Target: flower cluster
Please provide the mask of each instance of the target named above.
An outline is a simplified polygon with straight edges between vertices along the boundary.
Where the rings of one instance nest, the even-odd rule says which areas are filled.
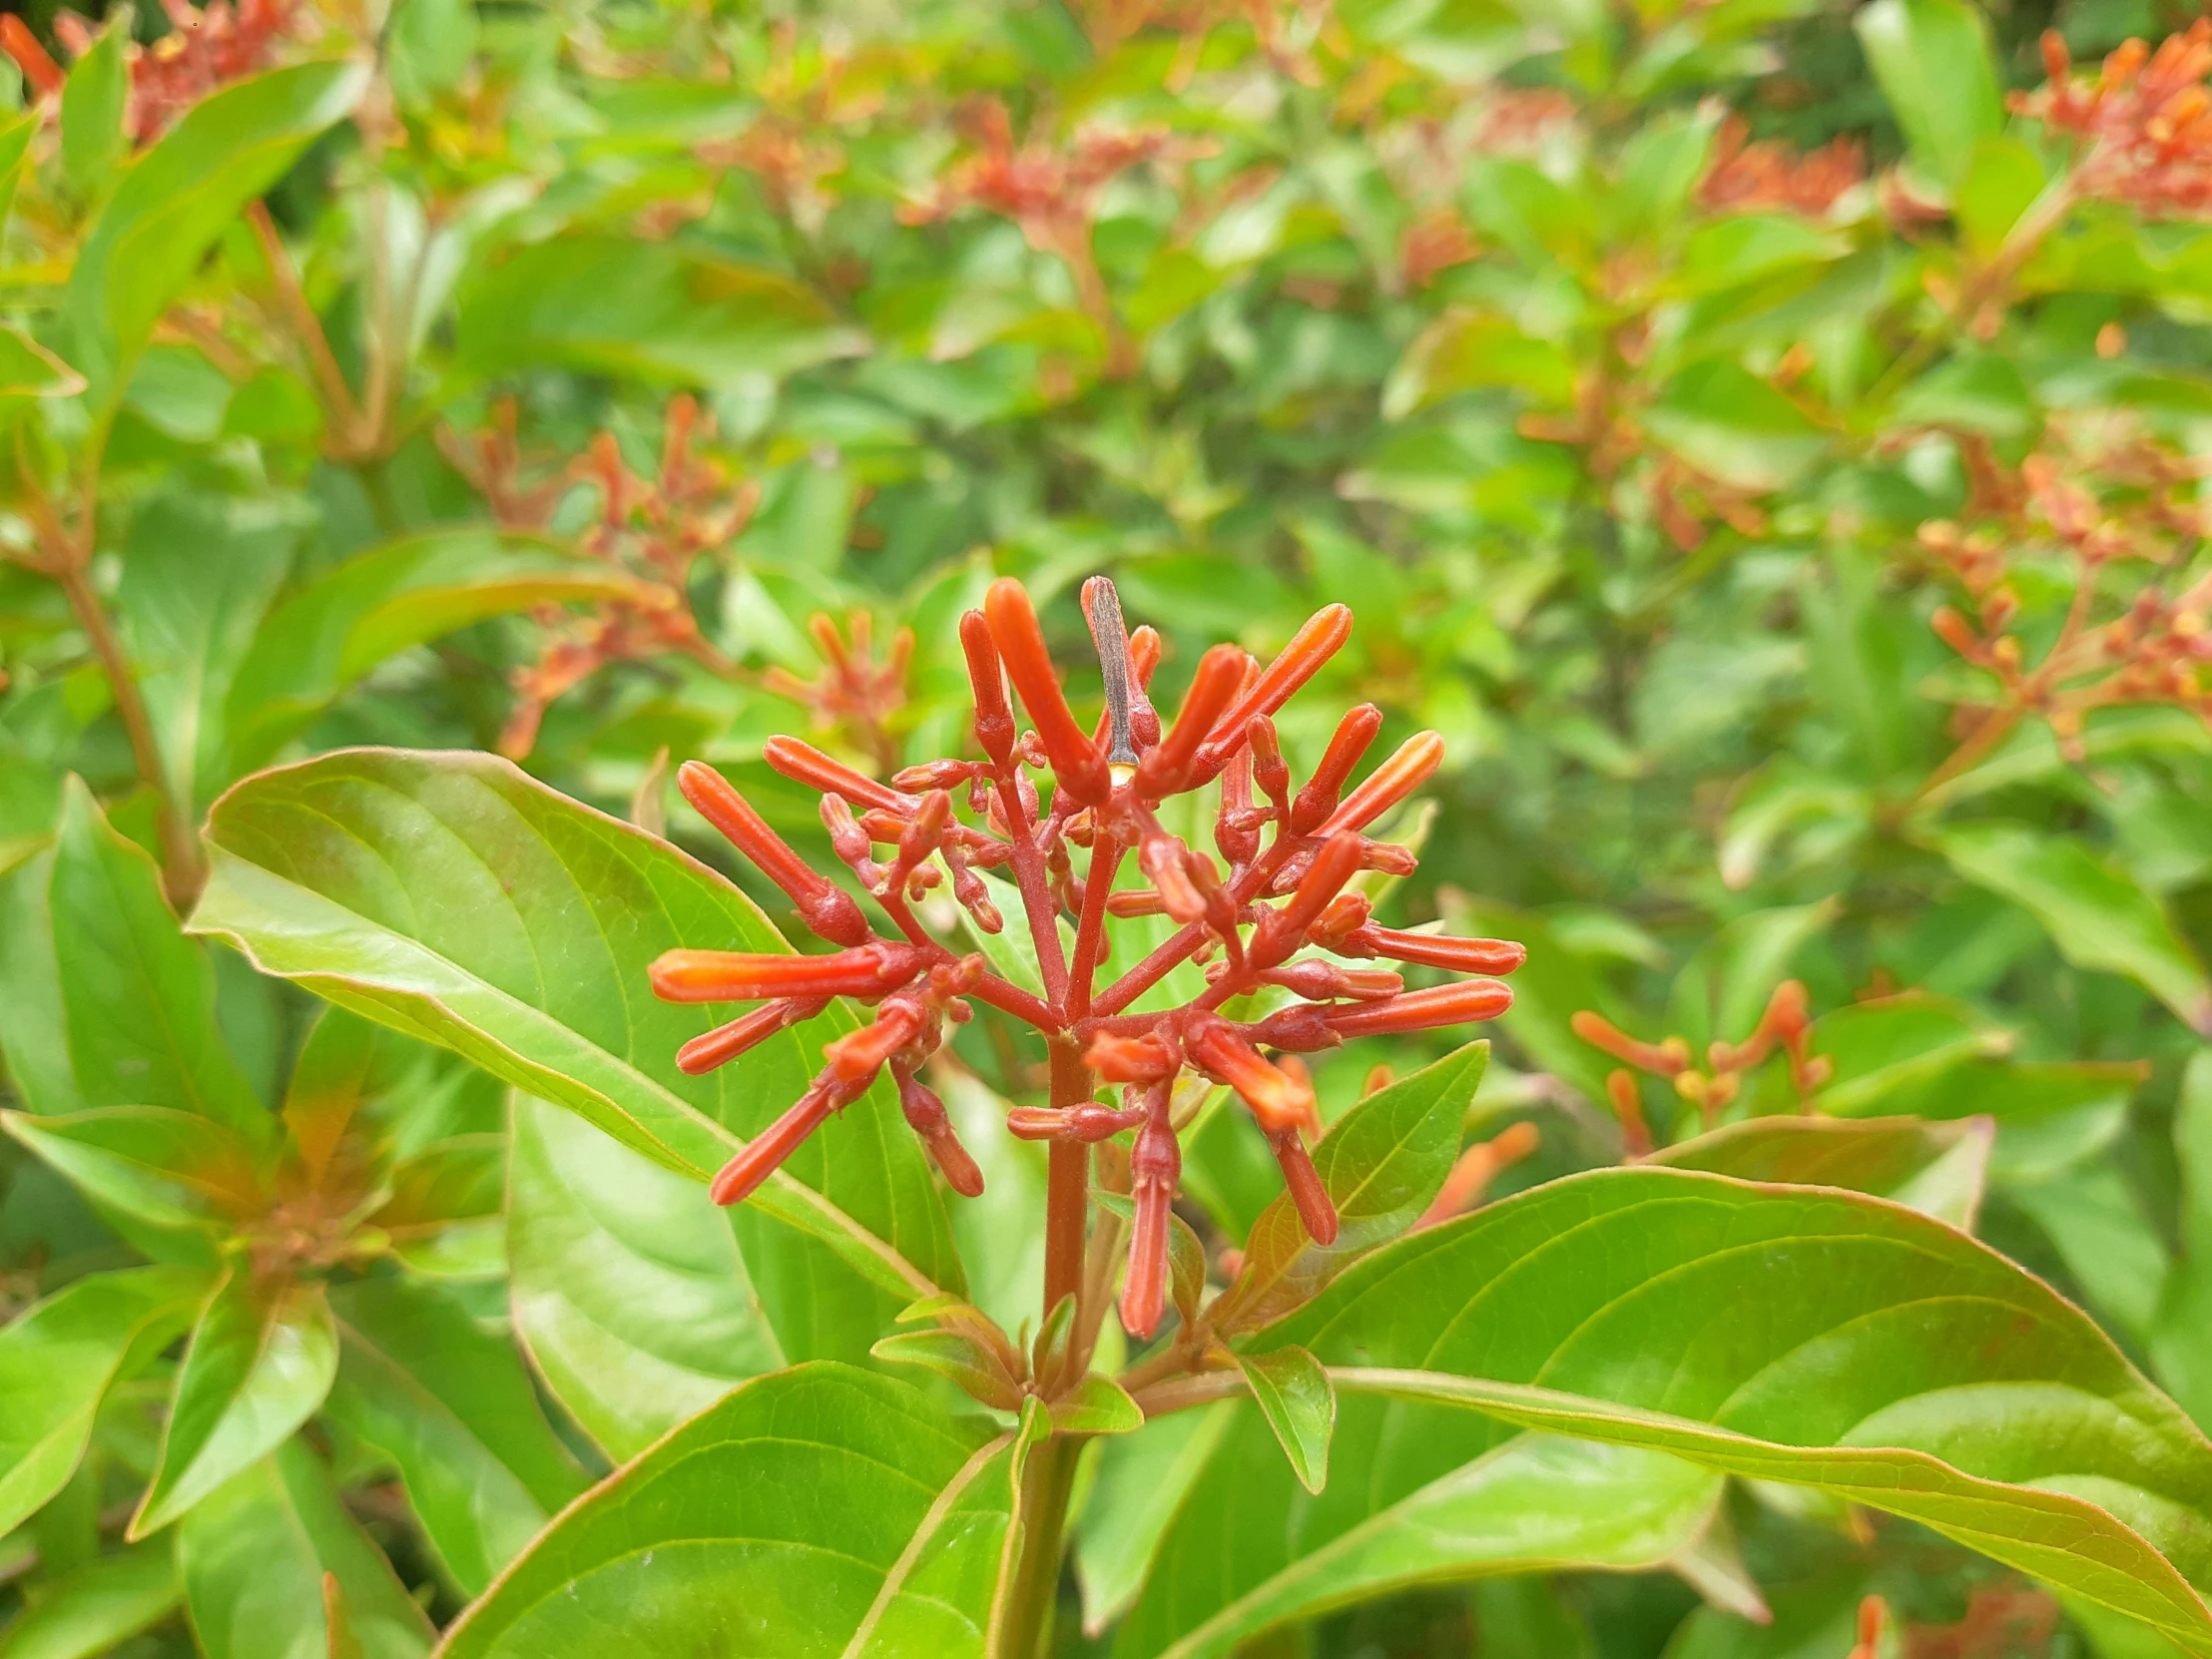
[[[1653,1144],[1634,1071],[1667,1080],[1681,1100],[1698,1109],[1702,1128],[1711,1129],[1739,1094],[1744,1079],[1779,1049],[1786,1056],[1791,1083],[1802,1109],[1809,1109],[1812,1095],[1832,1075],[1832,1061],[1810,1053],[1811,1022],[1806,987],[1795,979],[1778,984],[1752,1033],[1740,1044],[1716,1041],[1708,1046],[1705,1068],[1696,1067],[1688,1040],[1673,1034],[1654,1044],[1630,1036],[1593,1011],[1581,1010],[1571,1016],[1570,1025],[1577,1036],[1623,1063],[1606,1077],[1608,1100],[1621,1123],[1625,1150],[1631,1158],[1649,1154]]]
[[[484,496],[498,522],[507,529],[544,533],[571,487],[581,482],[598,492],[599,510],[578,541],[580,550],[630,576],[633,585],[580,618],[549,604],[537,616],[549,635],[538,661],[515,672],[518,699],[499,741],[502,752],[517,760],[531,753],[545,712],[552,703],[609,662],[649,659],[668,650],[686,654],[718,674],[731,675],[736,667],[702,634],[687,589],[691,565],[698,554],[726,544],[745,527],[759,498],[758,483],[733,479],[724,468],[693,451],[703,421],[695,399],[682,394],[668,405],[658,475],[646,478],[628,468],[614,434],[603,430],[568,468],[543,478],[529,478],[516,436],[516,410],[511,400],[496,406],[494,428],[464,443],[446,433],[446,456]]]
[[[1232,644],[1205,653],[1173,724],[1163,723],[1147,696],[1161,641],[1149,627],[1127,632],[1112,583],[1094,577],[1082,592],[1105,686],[1105,716],[1088,731],[1066,703],[1026,589],[1003,579],[959,622],[981,758],[925,762],[879,784],[790,737],[770,740],[764,758],[779,773],[818,792],[833,848],[892,926],[879,934],[845,889],[809,865],[717,772],[694,761],[679,774],[685,798],[791,898],[804,925],[836,948],[819,956],[674,949],[651,967],[655,992],[678,1002],[760,1001],[762,1006],[687,1043],[677,1061],[686,1072],[706,1072],[844,996],[874,1006],[872,1023],[828,1045],[825,1066],[803,1097],[718,1174],[712,1196],[727,1205],[751,1195],[810,1133],[889,1070],[907,1119],[954,1190],[973,1196],[982,1179],[918,1070],[975,1000],[1036,1028],[1052,1048],[1052,1104],[1012,1111],[1009,1130],[1053,1145],[1052,1228],[1071,1228],[1080,1259],[1090,1147],[1133,1131],[1127,1166],[1134,1225],[1122,1310],[1129,1331],[1149,1337],[1163,1313],[1171,1202],[1181,1167],[1172,1099],[1186,1071],[1235,1090],[1264,1133],[1309,1235],[1332,1242],[1339,1220],[1304,1143],[1318,1129],[1313,1086],[1300,1057],[1360,1035],[1413,1031],[1493,1018],[1510,1004],[1510,989],[1490,976],[1408,990],[1392,962],[1488,975],[1510,972],[1526,953],[1512,941],[1447,937],[1381,926],[1352,880],[1364,870],[1409,871],[1411,853],[1364,832],[1434,773],[1442,748],[1433,732],[1411,738],[1356,787],[1350,781],[1382,723],[1373,705],[1348,712],[1311,777],[1295,790],[1271,719],[1348,638],[1353,618],[1341,604],[1321,610],[1265,668]],[[1007,926],[975,871],[1002,868],[1017,888],[1040,970],[1041,996],[936,941],[915,917],[914,901],[943,884],[985,934]],[[1115,919],[1165,914],[1180,930],[1101,989]],[[1209,787],[1218,794],[1211,853],[1162,826],[1161,803]],[[1130,1006],[1181,963],[1205,962],[1208,988],[1178,1007],[1136,1014]],[[1257,993],[1280,1005],[1258,1018],[1237,1018],[1232,1005]],[[1149,884],[1116,886],[1130,858]],[[1099,1082],[1121,1086],[1118,1106],[1095,1099]],[[1063,912],[1076,919],[1071,953],[1058,931]],[[1018,729],[1008,681],[1031,722]]]
[[[831,617],[820,612],[810,617],[809,628],[825,664],[819,678],[805,681],[782,667],[772,666],[761,675],[762,689],[811,710],[820,729],[844,731],[885,773],[896,767],[900,746],[889,725],[907,703],[906,673],[914,642],[910,629],[898,629],[881,661],[873,655],[873,619],[862,609],[850,613],[843,635]]]
[[[2204,533],[2196,465],[2137,438],[2066,463],[2049,451],[2031,454],[2013,476],[1990,467],[1975,491],[1990,522],[1968,531],[1945,519],[1923,525],[1918,540],[1962,587],[1974,614],[1946,605],[1933,613],[1932,628],[1964,660],[1989,674],[1996,684],[1995,702],[1961,709],[1960,747],[1936,776],[1946,779],[1982,757],[2026,715],[2046,721],[2067,760],[2080,765],[2085,716],[2099,707],[2167,703],[2212,723],[2212,576],[2169,592],[2163,573],[2181,567]],[[2038,544],[2060,547],[2073,567],[2071,596],[2055,637],[2034,661],[2015,626],[2022,616],[2014,561]],[[2124,561],[2149,561],[2158,571],[2123,600],[2105,594],[2107,572]]]
[[[2129,39],[2107,56],[2096,74],[2076,81],[2067,47],[2055,31],[2044,33],[2041,44],[2048,81],[2044,88],[2011,97],[2012,108],[2085,145],[2073,175],[2074,189],[2088,197],[2131,203],[2146,213],[2197,216],[2212,208],[2212,95],[2204,84],[2212,66],[2212,20],[2200,18],[2185,32],[2170,36],[2154,51],[2139,39]]]
[[[1857,139],[1842,136],[1811,152],[1801,153],[1775,141],[1752,142],[1743,118],[1732,115],[1721,124],[1698,198],[1709,209],[1752,212],[1784,209],[1815,217],[1825,216],[1866,178],[1864,145]]]
[[[147,47],[129,46],[130,96],[126,123],[135,144],[150,144],[196,102],[222,86],[273,65],[276,48],[295,26],[292,0],[212,0],[203,10],[187,0],[162,0],[172,30]],[[12,13],[0,18],[0,46],[17,64],[35,97],[59,96],[66,75],[20,17]],[[66,9],[55,16],[55,34],[74,55],[83,56],[96,39],[92,25]]]

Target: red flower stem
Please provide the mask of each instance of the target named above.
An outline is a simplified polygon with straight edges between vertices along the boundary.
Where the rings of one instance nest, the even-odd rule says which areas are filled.
[[[1095,848],[1087,870],[1083,909],[1079,920],[1067,1006],[1069,1020],[1082,1019],[1089,1011],[1096,967],[1103,947],[1106,899],[1124,849],[1119,839],[1105,839]]]
[[[1038,847],[1010,767],[1001,770],[994,783],[1000,811],[1009,830],[1009,862],[1034,942],[1048,1001],[1054,1009],[1065,1009],[1068,986],[1068,971],[1057,929],[1058,905],[1052,893],[1043,855]],[[1055,1030],[1062,1022],[1057,1013],[1042,1023]]]
[[[1093,1003],[1093,1013],[1101,1017],[1117,1014],[1193,953],[1210,932],[1202,923],[1189,923],[1110,985]],[[1293,849],[1293,840],[1279,832],[1259,858],[1230,884],[1231,896],[1240,906],[1265,888]]]
[[[1063,1296],[1079,1295],[1081,1288],[1088,1205],[1090,1146],[1080,1141],[1054,1141],[1049,1148],[1043,1312],[1047,1316]],[[1050,1105],[1055,1108],[1078,1107],[1091,1097],[1091,1074],[1083,1062],[1081,1048],[1064,1037],[1052,1043],[1050,1051]]]

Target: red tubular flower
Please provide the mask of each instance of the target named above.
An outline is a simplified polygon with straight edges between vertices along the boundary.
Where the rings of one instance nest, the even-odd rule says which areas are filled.
[[[1517,941],[1483,938],[1462,938],[1405,931],[1369,924],[1354,928],[1329,948],[1339,955],[1362,957],[1382,956],[1397,960],[1459,971],[1486,974],[1509,974],[1526,960],[1526,947]]]
[[[1003,770],[1010,765],[1017,729],[1005,692],[1001,665],[986,617],[981,611],[971,610],[962,614],[959,624],[959,636],[967,664],[974,707],[973,729],[979,745],[995,766]]]
[[[1202,1016],[1189,1022],[1184,1033],[1184,1052],[1202,1071],[1233,1088],[1246,1102],[1266,1130],[1272,1132],[1310,1122],[1316,1105],[1311,1081],[1265,1059],[1233,1025],[1217,1016]]]
[[[1372,703],[1355,706],[1343,717],[1311,779],[1292,804],[1288,826],[1295,834],[1313,833],[1336,813],[1345,783],[1382,728],[1382,714]]]
[[[649,973],[655,993],[667,1002],[694,1003],[789,997],[879,996],[912,978],[924,963],[924,952],[909,944],[878,940],[866,944],[818,956],[683,949],[667,950],[650,965]]]
[[[830,1042],[823,1049],[826,1065],[824,1076],[842,1082],[866,1083],[897,1053],[919,1036],[928,1014],[917,1001],[901,998],[885,1000],[870,1024]]]
[[[1403,979],[1396,973],[1381,970],[1352,970],[1313,958],[1267,969],[1259,974],[1260,981],[1289,988],[1301,997],[1314,1001],[1345,999],[1372,1001],[1396,996],[1403,990]]]
[[[737,1205],[757,1191],[826,1118],[857,1097],[865,1085],[839,1085],[818,1081],[804,1096],[724,1166],[710,1186],[710,1198],[719,1206]]]
[[[792,899],[806,925],[819,936],[841,945],[858,946],[872,935],[855,902],[827,878],[812,869],[716,770],[695,760],[679,769],[679,789],[689,803]]]
[[[958,1138],[939,1096],[914,1076],[911,1069],[894,1060],[891,1065],[897,1083],[903,1116],[953,1190],[966,1198],[979,1197],[985,1187],[981,1172]]]
[[[1510,987],[1493,979],[1475,979],[1408,992],[1387,1001],[1329,1010],[1325,1018],[1340,1036],[1381,1035],[1490,1020],[1504,1013],[1514,998]]]
[[[700,1075],[724,1065],[777,1032],[816,1016],[828,1006],[829,997],[785,998],[766,1005],[687,1042],[678,1050],[677,1065],[687,1075]]]
[[[1570,1016],[1570,1028],[1576,1036],[1633,1067],[1667,1077],[1678,1076],[1689,1068],[1691,1057],[1687,1043],[1677,1036],[1658,1044],[1644,1042],[1623,1032],[1592,1010],[1578,1010]]]
[[[60,94],[67,76],[21,17],[11,12],[0,15],[0,49],[15,61],[36,98],[43,98]]]
[[[1284,1176],[1286,1186],[1306,1232],[1315,1243],[1326,1247],[1336,1242],[1340,1226],[1338,1213],[1301,1138],[1296,1125],[1279,1130],[1269,1130],[1266,1138]]]
[[[1201,782],[1212,779],[1244,742],[1248,723],[1256,716],[1275,714],[1349,638],[1353,625],[1353,612],[1344,604],[1332,604],[1317,612],[1218,722],[1198,755],[1194,776]]]
[[[1131,787],[1140,800],[1157,801],[1189,788],[1194,760],[1210,732],[1244,681],[1250,658],[1234,645],[1220,644],[1209,649],[1201,659],[1173,727],[1140,761]]]
[[[902,818],[916,809],[918,800],[868,778],[796,738],[780,736],[769,739],[763,748],[763,759],[780,774],[814,790],[836,795],[856,806],[889,812]]]
[[[1017,692],[1029,713],[1059,785],[1074,802],[1088,806],[1103,805],[1114,787],[1106,759],[1076,722],[1062,692],[1027,592],[1018,581],[1008,578],[994,582],[986,594],[985,611],[993,641]]]
[[[1151,1087],[1144,1126],[1139,1130],[1130,1160],[1134,1220],[1122,1306],[1124,1329],[1140,1340],[1149,1339],[1157,1329],[1164,1310],[1173,1196],[1181,1173],[1180,1149],[1168,1118],[1170,1090],[1164,1082]]]
[[[1010,1133],[1023,1140],[1096,1143],[1138,1126],[1144,1119],[1144,1110],[1117,1110],[1092,1103],[1063,1108],[1016,1107],[1009,1111],[1006,1122]]]
[[[1437,770],[1444,752],[1440,735],[1428,730],[1409,739],[1351,794],[1316,831],[1323,834],[1363,829],[1405,799]]]
[[[1323,841],[1307,871],[1286,903],[1263,916],[1253,940],[1253,960],[1264,968],[1287,959],[1304,942],[1312,925],[1364,864],[1365,849],[1360,835],[1339,833]]]

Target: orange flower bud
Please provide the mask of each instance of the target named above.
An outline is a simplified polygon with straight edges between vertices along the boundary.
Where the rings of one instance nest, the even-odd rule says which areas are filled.
[[[1316,1102],[1310,1080],[1266,1059],[1228,1021],[1208,1014],[1192,1021],[1184,1033],[1184,1050],[1194,1064],[1216,1080],[1232,1087],[1246,1102],[1265,1129],[1272,1131],[1294,1127],[1311,1119]]]
[[[11,12],[0,15],[0,48],[15,61],[37,99],[59,94],[67,77],[21,17]]]
[[[1648,1156],[1653,1147],[1651,1133],[1644,1115],[1639,1091],[1633,1074],[1625,1069],[1608,1072],[1606,1083],[1608,1099],[1622,1127],[1624,1153],[1632,1159]]]
[[[980,1196],[984,1189],[983,1175],[958,1138],[939,1096],[908,1071],[901,1073],[894,1064],[903,1116],[954,1192],[969,1198]]]
[[[1181,1168],[1180,1150],[1165,1113],[1166,1094],[1163,1088],[1138,1135],[1131,1157],[1131,1193],[1135,1215],[1121,1311],[1125,1331],[1141,1340],[1151,1338],[1163,1316],[1168,1274],[1168,1253],[1173,1198]]]
[[[1416,734],[1352,792],[1316,832],[1326,834],[1365,828],[1408,797],[1437,770],[1443,755],[1441,736],[1431,731]]]
[[[1222,644],[1210,648],[1201,659],[1174,725],[1160,741],[1143,755],[1133,781],[1133,792],[1146,801],[1159,801],[1188,787],[1194,761],[1205,739],[1242,684],[1250,658],[1234,645]]]
[[[1346,833],[1333,835],[1321,844],[1303,878],[1286,902],[1263,916],[1252,940],[1253,959],[1264,967],[1286,960],[1305,941],[1309,928],[1363,865],[1365,850],[1362,836]]]
[[[1631,1066],[1660,1075],[1674,1077],[1685,1071],[1689,1064],[1690,1054],[1687,1044],[1677,1036],[1655,1045],[1633,1038],[1591,1010],[1578,1010],[1570,1016],[1570,1029],[1581,1039]]]
[[[819,956],[675,949],[664,952],[647,970],[656,995],[670,1002],[692,1003],[798,996],[879,996],[912,978],[922,965],[923,952],[909,944],[881,940]]]
[[[985,610],[991,637],[1014,686],[1029,713],[1060,788],[1077,804],[1102,805],[1112,793],[1112,781],[1106,759],[1075,721],[1063,695],[1029,597],[1019,581],[1005,577],[993,583],[986,595]]]
[[[903,818],[916,808],[917,800],[870,779],[794,737],[776,736],[763,746],[763,759],[783,776],[817,791],[833,794],[857,806],[890,812]]]
[[[1363,957],[1379,956],[1463,972],[1506,975],[1526,961],[1526,946],[1516,941],[1485,938],[1462,938],[1413,932],[1370,924],[1351,929],[1333,949],[1339,954]]]
[[[1353,631],[1353,614],[1344,604],[1330,604],[1309,619],[1279,655],[1216,724],[1199,754],[1194,774],[1201,783],[1213,777],[1246,740],[1246,726],[1255,715],[1273,715],[1338,651]]]
[[[1117,1110],[1091,1103],[1065,1108],[1012,1108],[1006,1117],[1008,1131],[1023,1140],[1096,1143],[1139,1125],[1146,1115],[1142,1109]]]
[[[686,1042],[677,1053],[677,1066],[688,1075],[702,1075],[730,1061],[777,1032],[816,1016],[828,1006],[828,997],[780,999]]]
[[[1180,1069],[1181,1057],[1170,1044],[1154,1035],[1127,1037],[1101,1032],[1093,1038],[1083,1060],[1103,1080],[1110,1083],[1149,1084],[1172,1079]]]
[[[1401,993],[1404,987],[1400,975],[1382,970],[1354,970],[1317,959],[1310,958],[1267,969],[1258,975],[1262,982],[1282,986],[1309,1000],[1322,1001],[1346,998],[1370,1002]]]
[[[703,763],[692,760],[679,769],[679,788],[686,800],[791,898],[809,929],[833,943],[856,947],[872,936],[866,922],[852,898],[812,868],[770,827],[721,774]]]
[[[928,1015],[917,1002],[903,998],[885,1000],[871,1023],[825,1046],[825,1075],[841,1083],[866,1084],[889,1059],[921,1034]]]
[[[827,1117],[855,1099],[865,1085],[841,1085],[820,1079],[804,1096],[725,1165],[711,1184],[710,1196],[715,1205],[733,1206],[752,1196]]]
[[[1475,979],[1409,992],[1390,1000],[1326,1011],[1327,1022],[1341,1036],[1387,1034],[1488,1020],[1498,1017],[1511,1005],[1513,992],[1504,983],[1489,979]]]
[[[1319,765],[1292,805],[1289,827],[1293,833],[1308,834],[1319,829],[1337,810],[1344,784],[1380,731],[1383,717],[1373,704],[1362,704],[1345,713]]]

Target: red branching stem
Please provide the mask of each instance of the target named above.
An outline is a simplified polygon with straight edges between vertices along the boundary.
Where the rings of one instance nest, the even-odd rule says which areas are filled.
[[[1088,1014],[1096,968],[1105,942],[1104,924],[1109,890],[1124,849],[1118,839],[1103,839],[1094,849],[1087,876],[1082,911],[1079,919],[1067,1003],[1068,1016],[1072,1021]]]
[[[1086,1142],[1057,1140],[1049,1146],[1048,1161],[1044,1308],[1049,1311],[1064,1297],[1080,1294],[1089,1199],[1090,1149]],[[1062,1110],[1084,1106],[1090,1099],[1091,1077],[1080,1052],[1070,1040],[1055,1040],[1050,1051],[1051,1105]]]

